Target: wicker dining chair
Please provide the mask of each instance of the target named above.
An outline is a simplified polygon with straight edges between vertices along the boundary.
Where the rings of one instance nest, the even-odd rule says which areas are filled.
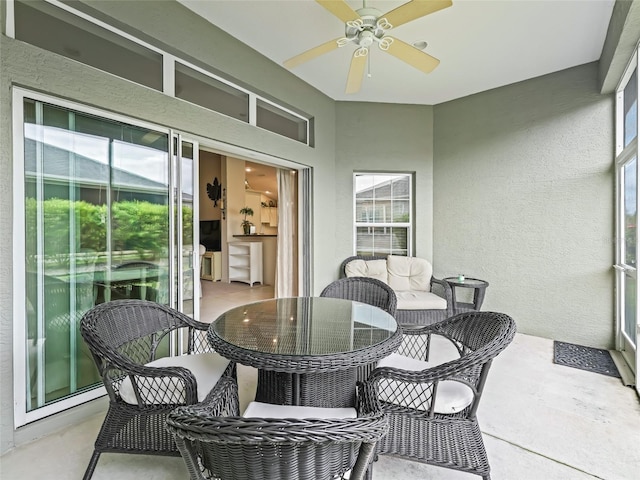
[[[324,288],[320,295],[322,297],[327,297],[347,299],[369,304],[381,308],[391,315],[395,317],[397,301],[395,293],[391,287],[379,280],[367,277],[351,277],[349,278],[341,278],[331,283]]]
[[[236,365],[212,351],[206,339],[207,324],[199,322],[169,307],[144,300],[118,300],[98,305],[87,312],[81,320],[80,332],[91,352],[109,397],[109,407],[95,443],[94,451],[83,478],[87,480],[91,477],[102,452],[112,452],[178,456],[179,452],[171,435],[166,431],[165,423],[168,413],[179,405],[189,405],[204,400],[221,378],[229,378],[231,382],[236,382]],[[174,340],[180,342],[182,337],[188,355],[168,357],[170,338],[174,332],[183,332],[182,336],[176,335]]]
[[[459,314],[442,322],[417,329],[403,330],[403,342],[397,352],[381,360],[366,382],[375,389],[382,409],[389,417],[390,431],[378,444],[377,453],[389,455],[480,475],[485,480],[490,480],[490,467],[476,414],[492,361],[514,338],[516,326],[512,318],[504,314],[492,312],[469,312]]]
[[[390,314],[395,318],[397,301],[395,292],[389,285],[377,279],[366,277],[350,277],[348,278],[342,278],[332,282],[324,288],[320,295],[322,297],[327,297],[345,299],[366,303],[380,308]],[[357,374],[357,380],[362,381],[366,380],[371,372],[375,367],[375,363],[359,366]]]
[[[356,415],[350,418],[332,418],[323,408],[268,405],[268,411],[301,412],[295,409],[325,412],[322,418],[311,418],[286,415],[276,417],[238,416],[237,384],[226,379],[221,379],[222,388],[216,390],[201,404],[176,408],[167,418],[167,428],[174,436],[192,480],[216,479],[233,480],[270,480],[277,479],[300,480],[326,480],[340,478],[359,480],[366,478],[374,454],[376,442],[388,431],[388,421],[381,411],[371,388],[361,385],[361,392],[368,388],[368,398],[359,401]]]

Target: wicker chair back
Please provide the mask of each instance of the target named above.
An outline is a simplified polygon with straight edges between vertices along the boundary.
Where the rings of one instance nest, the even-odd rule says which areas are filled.
[[[174,436],[192,480],[219,478],[227,480],[270,480],[278,478],[296,480],[326,480],[340,478],[350,470],[350,480],[365,479],[375,448],[375,444],[388,430],[387,420],[380,410],[352,418],[342,419],[248,418],[237,416],[215,416],[229,402],[210,397],[209,402],[175,409],[168,417],[167,428]]]
[[[397,301],[395,293],[392,288],[383,282],[374,278],[362,277],[352,277],[348,278],[342,278],[331,283],[324,288],[320,295],[322,297],[327,297],[347,299],[369,304],[381,308],[390,314],[395,317]]]

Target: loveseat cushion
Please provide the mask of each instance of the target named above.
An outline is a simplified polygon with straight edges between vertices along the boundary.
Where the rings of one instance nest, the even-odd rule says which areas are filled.
[[[411,290],[407,291],[396,291],[397,303],[397,310],[445,310],[447,307],[447,303],[445,299],[431,292],[418,290]]]
[[[388,283],[396,292],[401,291],[415,290],[430,291],[430,284],[433,271],[430,263],[426,260],[421,258],[390,255],[387,258],[386,264],[388,275]],[[399,305],[398,309],[403,309]]]
[[[284,405],[278,405],[253,401],[248,406],[243,415],[246,418],[252,417],[257,418],[295,418],[299,419],[318,418],[326,419],[337,418],[357,418],[357,413],[355,408],[330,408]]]
[[[356,259],[349,262],[345,267],[345,273],[347,277],[367,277],[374,278],[388,284],[387,260],[382,259],[370,260]]]
[[[199,402],[203,401],[223,375],[229,364],[229,360],[214,352],[207,353],[166,357],[147,363],[146,366],[155,367],[184,367],[191,371],[195,378],[197,386],[197,397]],[[176,377],[162,377],[154,378],[149,383],[149,377],[141,377],[142,384],[138,382],[140,393],[143,401],[147,403],[170,403],[177,398],[184,398],[183,386],[181,382],[176,382]],[[120,396],[127,403],[134,405],[138,404],[130,377],[128,376],[123,381],[120,387]],[[158,396],[156,390],[163,390],[167,393]],[[145,385],[151,385],[147,389]]]

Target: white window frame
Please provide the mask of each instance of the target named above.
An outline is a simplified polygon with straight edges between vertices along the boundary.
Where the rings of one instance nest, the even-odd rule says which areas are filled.
[[[369,171],[358,171],[353,173],[353,254],[358,255],[357,240],[357,228],[407,228],[407,256],[413,256],[414,208],[414,174],[407,172],[391,172]],[[409,180],[409,222],[377,222],[373,223],[367,222],[357,222],[356,178],[361,175],[400,176],[406,176]]]
[[[636,158],[636,211],[640,219],[640,159],[639,145],[640,131],[640,71],[636,70],[638,66],[638,46],[628,64],[616,90],[615,131],[616,149],[615,153],[616,225],[616,262],[614,266],[616,279],[616,350],[622,350],[633,345],[621,323],[625,313],[626,277],[634,278],[636,282],[636,323],[640,316],[640,286],[638,282],[637,260],[640,249],[638,243],[640,238],[636,237],[636,267],[626,264],[625,238],[624,223],[625,214],[624,209],[624,197],[625,193],[622,188],[624,167],[631,159]],[[636,72],[637,115],[636,126],[636,136],[628,145],[624,146],[624,91],[628,84],[635,70]],[[640,372],[638,368],[640,364],[640,333],[636,324],[635,364],[631,367],[635,369],[636,383],[636,389],[640,392],[638,384],[640,377]],[[623,357],[627,362],[632,363],[634,359],[623,352]]]

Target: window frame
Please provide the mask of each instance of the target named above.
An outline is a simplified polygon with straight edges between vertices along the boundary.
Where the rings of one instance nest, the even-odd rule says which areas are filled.
[[[411,172],[387,171],[355,171],[353,174],[353,196],[352,200],[353,204],[353,255],[359,255],[358,247],[357,243],[358,239],[358,228],[406,228],[407,235],[406,256],[413,256],[413,237],[415,228],[414,223],[415,216],[414,213],[414,187],[415,173]],[[390,176],[405,177],[408,179],[409,190],[408,194],[409,214],[409,222],[361,222],[357,221],[357,177],[362,175],[378,176],[382,176],[386,177]],[[394,254],[392,251],[387,254]]]
[[[171,54],[155,46],[72,7],[58,0],[42,0],[42,1],[67,12],[151,51],[162,56],[161,91],[125,78],[125,80],[150,89],[214,112],[229,118],[275,134],[281,137],[290,139],[313,148],[313,124],[311,115],[296,112],[291,108],[258,94],[227,79],[215,74],[184,59]],[[248,95],[248,120],[240,120],[218,111],[181,98],[175,95],[176,74],[176,62],[203,75],[207,76],[240,92]],[[305,140],[301,141],[275,131],[257,125],[257,108],[258,100],[301,120],[304,124],[306,129]],[[7,0],[5,32],[8,37],[15,39],[15,0]]]
[[[640,123],[638,119],[640,100],[640,77],[638,57],[638,47],[636,47],[615,92],[615,157],[614,161],[615,169],[615,231],[616,235],[615,244],[615,275],[616,309],[615,319],[616,323],[616,348],[635,373],[637,386],[640,373],[640,350],[638,346],[639,335],[638,320],[640,316],[640,304],[637,300],[640,290],[638,283],[638,267],[627,263],[625,210],[626,202],[626,192],[625,169],[635,158],[636,164],[635,177],[636,199],[636,227],[640,203],[640,196],[638,192],[640,172],[638,165],[640,161]],[[625,113],[624,96],[625,90],[631,85],[635,88],[636,102],[636,136],[625,146]],[[633,321],[636,334],[635,342],[629,337],[627,321]],[[634,305],[629,305],[627,296],[630,292],[635,296]],[[635,252],[636,264],[640,248],[636,237]],[[635,72],[635,86],[631,83]],[[629,312],[633,318],[626,317]]]

